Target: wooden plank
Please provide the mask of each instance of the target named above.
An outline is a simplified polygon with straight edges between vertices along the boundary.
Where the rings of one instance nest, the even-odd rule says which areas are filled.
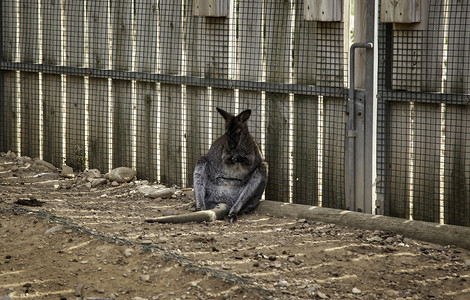
[[[204,18],[201,23],[202,27],[199,37],[201,39],[199,53],[201,53],[201,66],[204,77],[218,79],[228,79],[233,74],[229,74],[229,58],[230,54],[229,43],[229,39],[230,19],[226,18]],[[213,140],[224,134],[225,130],[223,118],[215,111],[215,107],[220,107],[229,112],[235,113],[234,89],[212,88],[212,128],[212,134]]]
[[[186,138],[186,163],[187,185],[190,186],[193,184],[193,173],[195,165],[198,159],[207,152],[210,146],[209,133],[210,128],[209,123],[209,116],[213,109],[210,103],[209,92],[207,88],[195,86],[186,86],[186,94],[185,98],[186,104],[186,130],[185,134]],[[202,50],[199,46],[200,36],[203,18],[193,16],[193,1],[189,0],[186,7],[187,11],[184,28],[186,60],[187,60],[186,73],[191,76],[202,77],[201,66],[202,62],[200,52]]]
[[[19,8],[20,9],[19,36],[20,54],[21,62],[30,63],[39,63],[39,55],[38,38],[39,34],[38,21],[39,16],[38,11],[38,1],[21,1]]]
[[[39,76],[37,73],[23,72],[20,75],[21,89],[20,87],[21,97],[21,142],[21,155],[28,156],[32,158],[39,158],[40,154],[40,126],[39,117],[41,109],[39,99]]]
[[[87,2],[87,20],[88,24],[89,62],[90,68],[105,69],[109,69],[109,50],[108,19],[108,0],[96,0]],[[90,80],[94,80],[92,77]]]
[[[318,143],[319,139],[318,132],[318,106],[317,97],[313,96],[307,96],[295,95],[294,102],[293,124],[294,126],[294,147],[293,152],[294,162],[293,177],[294,175],[293,188],[293,197],[294,203],[313,205],[318,205],[318,194],[319,190],[318,181]]]
[[[112,121],[112,168],[115,168],[123,166],[128,167],[132,167],[132,157],[133,153],[132,144],[132,123],[131,119],[133,106],[130,100],[132,96],[132,85],[130,81],[124,80],[113,80],[112,89]]]
[[[155,83],[149,83],[137,82],[136,86],[137,94],[137,103],[136,146],[136,161],[137,175],[139,178],[143,178],[154,181],[158,180],[157,168],[158,164],[157,157],[158,133],[157,128],[157,111],[158,107],[157,98],[157,88]]]
[[[318,205],[319,188],[318,181],[318,96],[312,96],[294,95],[293,116],[294,147],[293,150],[293,202],[301,204]],[[297,1],[294,40],[293,71],[294,83],[303,84],[315,85],[316,81],[316,73],[311,70],[316,70],[316,60],[312,59],[316,54],[317,45],[316,41],[309,38],[320,34],[317,30],[317,23],[306,21],[302,18],[304,11],[303,1]]]
[[[467,106],[453,105],[446,105],[445,136],[444,181],[444,223],[463,226],[470,226],[470,134],[468,129],[470,126],[470,108]]]
[[[164,183],[174,185],[172,184],[181,185],[182,183],[182,138],[183,134],[182,127],[182,100],[181,85],[166,85],[161,87],[161,110],[160,133],[160,181]]]
[[[16,153],[19,151],[18,146],[18,131],[17,120],[18,116],[17,103],[19,99],[16,91],[17,87],[17,72],[2,72],[3,88],[3,109],[0,113],[3,114],[2,133],[2,138],[0,138],[0,148],[2,151],[6,151],[10,150]],[[17,9],[16,2],[12,1],[2,1],[2,14],[3,46],[3,59],[7,61],[18,61],[18,55],[16,42],[17,38],[17,25],[19,21],[17,17]]]
[[[237,34],[238,38],[237,43],[237,66],[238,70],[237,75],[239,80],[245,80],[257,82],[262,81],[263,69],[263,49],[262,45],[263,39],[263,29],[262,25],[263,15],[263,1],[259,0],[252,1],[248,0],[238,1],[238,29]],[[254,112],[250,118],[250,132],[263,150],[264,142],[262,139],[264,133],[263,126],[264,104],[262,92],[255,92],[239,90],[239,112],[249,108]]]
[[[83,77],[73,76],[67,76],[66,81],[67,82],[66,87],[66,159],[65,163],[76,170],[84,170],[86,166],[85,145],[85,104],[84,83]]]
[[[393,89],[420,92],[441,92],[442,88],[442,71],[444,52],[444,20],[444,10],[438,0],[430,0],[428,23],[425,30],[399,30],[399,27],[395,28],[393,39],[393,46],[392,81]]]
[[[21,98],[21,155],[31,156],[32,158],[40,156],[40,124],[39,119],[40,113],[39,82],[39,76],[37,73],[23,72],[20,75],[21,88],[20,86]],[[38,38],[39,33],[38,26],[38,2],[24,1],[20,3],[20,11],[19,34],[20,54],[21,62],[32,63],[39,63]]]
[[[157,90],[157,85],[154,83],[136,82],[136,100],[137,104],[136,121],[136,159],[137,177],[155,181],[158,179],[157,168],[158,164],[157,157],[158,136],[157,127],[158,123],[157,116],[158,103]],[[135,69],[137,72],[158,73],[158,46],[157,42],[158,32],[158,1],[151,1],[139,0],[135,2],[136,15],[138,16],[135,21],[136,56]]]
[[[441,130],[440,109],[440,105],[436,104],[429,104],[415,103],[414,108],[414,134],[413,157],[413,219],[432,222],[439,222],[439,202],[440,148]]]
[[[17,37],[17,26],[19,21],[17,17],[18,10],[17,9],[16,1],[2,1],[2,21],[3,55],[3,59],[7,61],[18,61],[17,43],[16,45]]]
[[[386,131],[385,136],[385,178],[384,213],[388,216],[403,218],[408,219],[410,216],[410,183],[411,149],[411,131],[412,125],[410,104],[405,102],[388,102],[386,108],[387,114],[385,124]]]
[[[110,160],[109,143],[109,119],[110,115],[109,108],[109,96],[108,80],[90,77],[88,86],[89,94],[88,104],[89,118],[88,159],[89,168],[96,168],[105,173],[109,171]],[[89,55],[89,64],[90,68],[105,69],[109,68],[109,53],[108,16],[108,0],[97,0],[87,2],[88,41]]]
[[[345,102],[344,98],[324,97],[323,102],[323,141],[323,155],[322,159],[323,163],[322,174],[322,207],[345,209],[345,194],[344,175],[345,177],[344,146],[346,127],[344,122],[345,106]]]
[[[85,129],[86,125],[85,120],[85,92],[84,94],[85,85],[84,78],[77,76],[66,76],[66,164],[77,170],[84,170],[86,166],[85,143]],[[65,41],[66,49],[65,65],[73,67],[84,67],[84,48],[85,44],[84,35],[84,6],[82,2],[69,1],[64,2],[65,26]]]
[[[62,121],[62,101],[61,93],[62,89],[61,84],[61,77],[57,75],[43,74],[42,82],[43,102],[43,148],[43,159],[60,168],[64,162],[63,151],[64,146],[62,142],[63,131],[64,125]]]
[[[2,132],[2,136],[0,139],[0,148],[3,151],[8,151],[10,150],[16,153],[19,153],[18,142],[19,134],[18,136],[19,129],[17,125],[19,113],[17,106],[17,102],[19,101],[17,93],[17,72],[3,72],[2,76],[3,82],[4,110],[0,112],[3,114],[3,120],[1,132]]]
[[[83,1],[64,1],[65,27],[65,46],[66,44],[65,53],[65,65],[73,67],[84,67],[84,54],[85,48],[84,27],[83,25],[85,21],[84,16],[84,11],[85,7]]]
[[[112,87],[112,124],[112,167],[114,168],[123,166],[132,167],[132,158],[133,154],[132,139],[132,110],[134,109],[132,103],[132,85],[130,81],[124,80],[112,80]],[[120,0],[110,2],[112,35],[112,60],[111,64],[113,70],[132,71],[132,61],[133,51],[132,47],[133,33],[132,22],[133,6],[131,1]]]
[[[184,134],[182,126],[183,101],[181,85],[160,84],[161,102],[160,139],[160,179],[163,183],[182,185],[183,181],[182,174],[182,141]],[[177,75],[181,74],[182,69],[181,58],[183,46],[182,1],[167,1],[160,1],[160,43],[159,47],[160,53],[160,69],[163,74]]]
[[[88,149],[88,164],[90,169],[96,168],[105,173],[109,171],[110,160],[109,145],[109,123],[108,123],[110,112],[108,108],[109,96],[108,80],[104,79],[90,78],[89,85],[89,103],[88,107],[89,115],[89,126]]]
[[[469,67],[470,61],[470,38],[467,33],[467,29],[470,25],[470,6],[468,2],[458,1],[449,6],[448,17],[447,69],[447,72],[445,84],[445,93],[451,93],[468,94],[470,90],[470,71]]]
[[[290,201],[289,181],[290,177],[289,170],[289,94],[266,93],[266,152],[265,156],[269,166],[269,178],[265,194],[266,199],[286,202]],[[266,75],[266,82],[286,83],[289,81],[290,59],[291,55],[290,51],[291,35],[290,21],[291,15],[291,3],[288,1],[267,1],[265,4],[265,20],[266,24],[265,43]]]
[[[61,96],[62,86],[62,80],[60,75],[43,74],[42,81],[43,103],[43,159],[60,168],[63,162],[63,147],[62,143],[63,127],[61,114],[62,102]],[[41,11],[42,33],[43,64],[56,65],[62,65],[62,60],[61,38],[62,34],[61,26],[62,8],[61,2],[56,2],[44,1],[41,6]]]

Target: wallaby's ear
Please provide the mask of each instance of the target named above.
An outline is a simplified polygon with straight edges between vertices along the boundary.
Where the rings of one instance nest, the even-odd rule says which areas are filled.
[[[242,123],[247,121],[251,115],[251,111],[252,110],[248,109],[242,112],[237,116],[238,118]]]
[[[216,107],[217,110],[224,118],[226,121],[231,115],[231,114],[218,107]]]

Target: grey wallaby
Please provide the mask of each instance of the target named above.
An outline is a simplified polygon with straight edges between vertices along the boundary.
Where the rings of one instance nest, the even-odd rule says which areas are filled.
[[[230,221],[235,221],[239,214],[250,212],[257,206],[266,186],[268,173],[268,165],[264,160],[257,144],[249,132],[247,122],[251,114],[251,110],[246,110],[235,116],[217,107],[217,111],[225,118],[225,134],[217,139],[212,145],[207,153],[197,161],[194,172],[194,189],[197,212],[173,216],[168,216],[147,220],[147,222],[176,223],[211,221],[224,218],[228,216]]]

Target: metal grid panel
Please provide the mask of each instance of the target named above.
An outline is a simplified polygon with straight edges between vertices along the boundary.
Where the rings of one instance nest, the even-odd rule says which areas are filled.
[[[384,200],[384,213],[391,216],[451,224],[470,226],[470,199],[468,192],[470,188],[469,143],[468,101],[470,92],[468,88],[468,62],[470,39],[467,28],[470,5],[467,1],[451,1],[445,2],[430,0],[424,16],[429,16],[422,21],[426,25],[411,25],[379,24],[379,82],[377,168],[380,183],[377,190]]]
[[[232,6],[228,17],[204,17],[194,15],[194,4],[199,1],[106,0],[53,2],[2,0],[2,23],[3,59],[1,65],[3,79],[1,151],[12,150],[21,154],[45,159],[60,167],[64,162],[76,169],[97,168],[104,172],[119,166],[136,167],[139,177],[182,186],[191,186],[195,161],[208,150],[212,141],[223,133],[223,120],[215,110],[216,105],[235,113],[251,107],[253,111],[249,126],[271,167],[266,199],[344,208],[344,94],[349,27],[347,12],[343,22],[317,22],[303,20],[303,1],[228,1]],[[349,1],[345,1],[344,11],[349,12]]]

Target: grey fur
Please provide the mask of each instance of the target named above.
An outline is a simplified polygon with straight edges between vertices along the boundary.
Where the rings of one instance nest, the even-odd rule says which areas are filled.
[[[212,145],[207,154],[203,156],[197,161],[194,173],[194,188],[197,210],[213,210],[220,203],[226,203],[226,211],[217,217],[222,218],[228,215],[231,221],[235,221],[239,214],[249,212],[257,206],[266,186],[268,171],[268,165],[264,160],[258,146],[248,130],[247,121],[251,114],[251,110],[246,110],[235,116],[217,107],[218,112],[223,116],[226,122],[225,127],[225,134],[217,139]],[[187,218],[187,214],[179,216],[187,222],[194,221]],[[184,221],[177,218],[179,223]],[[158,218],[153,220],[158,223]]]

